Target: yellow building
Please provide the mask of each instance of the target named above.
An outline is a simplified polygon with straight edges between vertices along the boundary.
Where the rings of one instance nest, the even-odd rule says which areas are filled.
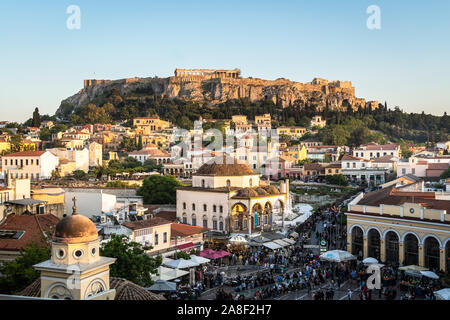
[[[10,151],[11,145],[10,147],[10,143],[4,139],[0,139],[0,155],[2,152],[6,152]]]
[[[59,218],[63,218],[65,201],[64,196],[65,193],[63,189],[59,188],[44,188],[42,189],[35,189],[31,190],[31,198],[35,200],[44,201],[45,203],[45,209],[46,213],[50,213]]]
[[[278,135],[282,135],[289,136],[292,138],[299,138],[303,136],[306,132],[306,128],[302,127],[289,127],[281,126],[283,127],[278,127],[277,130]]]
[[[133,119],[133,126],[135,126],[137,132],[145,135],[149,135],[151,133],[155,132],[159,132],[166,129],[170,127],[170,122],[159,119],[159,117],[141,117]]]
[[[307,159],[307,150],[305,146],[297,145],[294,146],[286,148],[286,151],[284,151],[284,155],[290,157],[294,158],[297,162],[303,160]]]
[[[404,265],[417,265],[434,270],[450,271],[449,261],[450,253],[450,202],[447,195],[435,192],[423,192],[423,181],[400,187],[391,186],[368,194],[361,194],[351,202],[347,214],[347,250],[360,258],[373,257],[382,262],[391,263],[398,263]]]

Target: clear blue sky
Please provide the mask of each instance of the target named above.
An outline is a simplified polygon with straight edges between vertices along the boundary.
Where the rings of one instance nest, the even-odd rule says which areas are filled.
[[[244,77],[249,76],[270,79],[282,77],[301,82],[310,82],[315,76],[334,80],[351,80],[356,88],[356,95],[371,100],[387,101],[390,107],[397,105],[407,112],[424,112],[440,115],[450,110],[450,0],[412,1],[345,0],[297,1],[234,0],[220,1],[167,0],[90,1],[22,1],[2,0],[0,4],[0,120],[24,121],[30,117],[35,106],[39,107],[41,114],[54,114],[62,99],[74,94],[81,89],[85,78],[114,79],[128,77],[171,76],[175,68],[240,68]],[[381,8],[381,30],[370,30],[366,28],[367,6],[375,4]],[[67,7],[73,4],[81,8],[81,30],[70,30],[66,28]]]

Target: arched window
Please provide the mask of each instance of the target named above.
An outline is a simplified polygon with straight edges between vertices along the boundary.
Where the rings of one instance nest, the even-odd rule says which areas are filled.
[[[187,224],[187,214],[185,213],[183,213],[182,218],[182,222],[183,224]]]
[[[186,208],[186,204],[187,203],[183,202],[183,207],[184,211]]]
[[[217,221],[218,223],[217,218],[216,216],[215,216],[213,216],[213,230],[217,230],[218,228]]]
[[[192,206],[192,211],[195,211],[195,203],[193,203]]]
[[[213,212],[216,212],[217,210],[217,206],[215,205],[213,205]]]
[[[208,222],[207,217],[205,214],[203,217],[203,226],[204,228],[208,228]]]
[[[203,207],[203,211],[207,211],[207,204],[204,204]]]
[[[202,188],[205,188],[205,181],[203,178],[201,182]]]
[[[196,216],[197,215],[193,214],[192,215],[191,221],[192,220],[191,224],[194,226],[196,226],[197,225]]]
[[[231,182],[228,178],[228,180],[226,180],[226,186],[229,187],[231,186]]]
[[[224,224],[223,219],[221,216],[219,219],[219,230],[222,231],[224,230]]]

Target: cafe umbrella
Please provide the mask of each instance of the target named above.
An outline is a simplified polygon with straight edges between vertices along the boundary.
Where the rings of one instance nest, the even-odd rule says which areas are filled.
[[[320,255],[320,259],[332,262],[341,262],[353,260],[356,260],[356,257],[350,253],[346,251],[340,250],[330,250],[332,251],[327,251]]]
[[[176,283],[163,280],[156,280],[154,284],[148,288],[149,291],[158,292],[173,292],[177,290],[177,286]]]

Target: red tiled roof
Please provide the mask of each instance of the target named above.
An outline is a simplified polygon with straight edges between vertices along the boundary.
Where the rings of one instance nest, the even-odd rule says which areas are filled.
[[[47,151],[21,151],[23,152],[18,152],[9,154],[4,156],[5,158],[8,157],[31,157],[40,156],[46,152]]]
[[[165,219],[157,217],[141,221],[137,221],[127,222],[123,223],[122,225],[132,230],[137,230],[166,224],[170,224],[171,222]]]
[[[321,170],[324,168],[318,163],[305,163],[304,166],[304,170]]]
[[[172,223],[171,228],[171,237],[175,237],[177,236],[184,237],[198,234],[203,233],[205,233],[210,229],[197,226],[193,226],[184,224],[176,223]]]
[[[357,157],[347,154],[345,154],[342,158],[341,160],[344,161],[368,161],[368,160],[361,158]]]
[[[428,169],[439,170],[446,170],[449,166],[449,164],[447,163],[429,163],[428,165]]]
[[[25,231],[25,233],[18,239],[0,239],[0,250],[17,251],[24,248],[29,243],[33,242],[40,243],[43,236],[43,232],[48,231],[53,233],[57,223],[59,222],[59,218],[51,214],[47,214],[31,215],[25,214],[23,215],[9,215],[4,223],[0,225],[0,230]]]
[[[162,218],[171,222],[174,222],[176,219],[176,211],[161,211],[156,214],[156,217]]]

